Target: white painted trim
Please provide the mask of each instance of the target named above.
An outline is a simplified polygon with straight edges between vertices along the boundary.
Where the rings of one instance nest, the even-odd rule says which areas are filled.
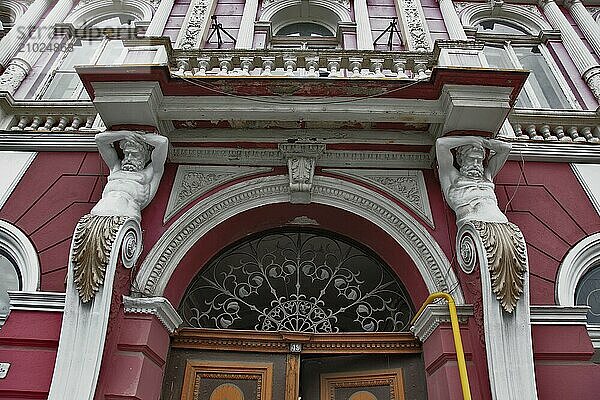
[[[571,164],[572,169],[579,182],[584,189],[589,199],[593,205],[597,213],[600,215],[600,198],[595,195],[593,190],[588,179],[587,180],[580,168],[577,164]],[[594,181],[598,179],[597,176],[593,176]],[[600,157],[597,161],[600,162]]]
[[[136,298],[127,296],[123,296],[123,302],[125,314],[134,314],[138,313],[155,315],[157,319],[161,322],[166,329],[171,334],[180,326],[183,321],[177,312],[166,298],[162,297],[140,298]]]
[[[335,32],[337,28],[337,22],[352,22],[349,10],[340,4],[334,1],[322,0],[311,0],[310,5],[321,7],[334,13],[338,17],[339,21],[327,21],[323,19],[318,19],[318,22],[323,23]],[[280,0],[272,3],[263,8],[260,14],[259,21],[264,22],[271,21],[275,15],[287,8],[301,5],[301,0]],[[280,23],[273,25],[272,30],[275,32],[284,25],[287,21],[283,21]],[[311,19],[315,19],[316,16],[311,16]]]
[[[549,305],[530,305],[531,323],[534,325],[587,325],[587,316],[588,306],[571,306]]]
[[[558,270],[556,285],[556,302],[562,306],[575,306],[575,292],[577,285],[584,274],[589,270],[600,262],[600,233],[595,233],[579,241],[566,255]]]
[[[553,29],[551,25],[540,16],[532,12],[523,6],[504,3],[501,7],[492,9],[489,3],[472,3],[460,11],[460,19],[463,26],[469,27],[473,27],[482,21],[490,19],[507,20],[522,26],[533,35],[537,35],[540,31]]]
[[[51,133],[44,133],[41,135],[38,133],[32,134],[19,132],[18,134],[0,134],[0,150],[25,151],[34,151],[38,152],[43,151],[98,151],[94,139],[94,135],[72,134],[63,133],[59,134]]]
[[[600,145],[584,143],[540,142],[515,140],[510,142],[512,143],[512,148],[508,160],[519,161],[555,162],[574,163],[598,163],[600,159]]]
[[[227,182],[242,178],[248,176],[272,171],[272,168],[262,168],[239,166],[212,166],[190,165],[179,165],[178,167],[165,212],[163,222],[167,221],[193,201],[213,189]],[[200,177],[195,184],[193,177],[190,182],[185,179],[192,174]]]
[[[435,228],[433,217],[429,201],[427,189],[422,171],[418,170],[400,170],[396,169],[392,170],[354,169],[325,169],[322,171],[350,177],[364,182],[390,194],[400,201],[408,207],[433,228]],[[392,185],[388,185],[376,178],[387,178],[391,180],[402,178],[411,178],[415,184],[416,192],[412,192],[409,187],[408,193],[404,193]],[[415,196],[419,199],[410,199]]]
[[[414,323],[414,325],[410,329],[421,342],[425,342],[428,338],[438,327],[441,323],[451,323],[450,316],[447,303],[437,303],[428,305]],[[458,319],[460,324],[467,324],[469,317],[474,316],[474,310],[472,305],[463,305],[461,306],[457,306]]]
[[[25,173],[35,158],[37,153],[31,152],[29,156],[25,161],[7,189],[4,193],[0,193],[0,208],[1,210],[5,203],[8,199]]]
[[[8,293],[10,300],[10,310],[37,311],[63,312],[65,304],[65,293],[59,292],[38,292],[16,291],[9,291]]]
[[[587,327],[588,333],[592,342],[594,349],[600,349],[600,326],[596,325],[592,325]]]
[[[86,4],[76,6],[67,17],[64,22],[73,24],[75,27],[80,28],[89,21],[105,15],[109,16],[113,14],[121,13],[130,15],[139,21],[151,21],[154,11],[154,9],[148,1],[140,0],[122,0],[118,1],[110,0],[96,0],[91,1]]]
[[[66,399],[93,400],[95,393],[100,369],[102,362],[113,292],[113,284],[117,266],[119,260],[127,268],[131,268],[141,252],[142,244],[141,227],[138,220],[134,218],[128,218],[120,227],[111,248],[109,261],[105,273],[103,284],[92,300],[86,304],[82,302],[74,283],[74,275],[73,264],[69,262],[64,314],[60,335],[58,348],[48,400],[62,400]],[[70,256],[73,251],[74,235],[71,245]]]
[[[278,176],[262,177],[244,181],[215,193],[191,208],[172,224],[153,247],[142,264],[136,279],[136,285],[145,295],[161,297],[176,267],[191,247],[209,231],[234,215],[259,207],[289,201],[289,180],[287,174]],[[350,182],[328,177],[315,176],[312,194],[312,202],[343,209],[373,222],[394,239],[409,255],[416,265],[429,291],[447,291],[452,287],[457,304],[464,304],[464,298],[456,277],[443,251],[426,229],[399,206],[368,189]]]
[[[21,275],[22,291],[34,291],[38,290],[40,282],[40,269],[38,255],[36,250],[29,238],[18,228],[10,223],[0,219],[0,249],[7,253],[16,263],[20,271]]]

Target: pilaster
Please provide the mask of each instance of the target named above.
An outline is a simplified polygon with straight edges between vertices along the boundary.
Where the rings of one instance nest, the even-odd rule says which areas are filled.
[[[559,7],[554,0],[540,0],[539,3],[552,27],[561,31],[563,41],[568,52],[580,74],[592,91],[596,99],[600,100],[600,67],[583,42],[563,14]]]
[[[29,37],[24,32],[30,32],[32,28],[36,26],[40,19],[47,10],[49,6],[53,3],[51,0],[35,0],[27,9],[27,10],[21,17],[16,20],[12,29],[0,41],[0,71],[7,67],[10,59],[16,55],[20,48]]]
[[[371,28],[366,0],[356,0],[354,3],[354,11],[356,22],[357,48],[360,50],[373,50],[374,48]]]
[[[163,32],[167,22],[169,16],[173,7],[175,0],[162,0],[159,5],[154,14],[151,22],[144,36],[151,37],[156,37],[161,36]]]
[[[46,47],[54,37],[53,32],[55,24],[64,20],[72,8],[76,0],[59,0],[46,17],[27,41],[30,46],[26,46],[26,50],[20,53],[19,57],[12,60],[4,72],[0,77],[0,91],[5,91],[14,94],[33,66],[41,56],[42,52],[32,50]],[[17,29],[12,29],[11,32],[18,31]],[[21,19],[25,19],[24,15]]]
[[[235,49],[251,49],[253,45],[254,33],[254,28],[255,18],[257,14],[258,6],[258,0],[247,0],[244,5],[244,9],[236,42]]]
[[[210,17],[213,13],[217,3],[217,0],[192,0],[181,28],[176,43],[175,48],[180,48],[186,50],[198,49],[203,47],[206,38],[208,34],[211,23]]]
[[[467,40],[466,34],[457,13],[452,0],[438,0],[439,6],[450,40]]]

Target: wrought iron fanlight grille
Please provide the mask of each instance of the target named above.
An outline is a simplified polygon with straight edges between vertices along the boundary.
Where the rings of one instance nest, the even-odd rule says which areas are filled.
[[[187,326],[199,328],[234,329],[265,331],[286,331],[320,333],[339,332],[397,332],[406,330],[414,311],[404,288],[383,263],[367,252],[345,240],[326,236],[320,232],[306,231],[266,233],[260,237],[244,241],[226,251],[200,272],[189,287],[184,297],[179,310]]]

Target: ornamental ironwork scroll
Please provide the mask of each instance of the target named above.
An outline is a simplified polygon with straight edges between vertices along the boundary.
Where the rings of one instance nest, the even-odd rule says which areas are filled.
[[[414,312],[404,288],[387,267],[373,256],[347,241],[322,235],[314,231],[272,233],[238,244],[217,258],[198,275],[187,290],[179,310],[187,326],[201,328],[232,329],[246,329],[263,331],[328,332],[352,331],[375,332],[380,331],[397,332],[406,330]]]

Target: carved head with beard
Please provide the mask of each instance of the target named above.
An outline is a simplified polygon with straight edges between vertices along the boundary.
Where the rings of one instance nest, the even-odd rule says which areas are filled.
[[[118,143],[123,151],[124,157],[121,162],[121,170],[129,172],[138,172],[145,168],[146,165],[150,159],[151,150],[148,144],[134,137],[123,140]]]
[[[484,169],[483,162],[485,158],[485,150],[483,146],[476,144],[464,145],[457,148],[456,153],[456,160],[460,168],[460,173],[464,176],[471,178],[482,178],[484,174]]]

